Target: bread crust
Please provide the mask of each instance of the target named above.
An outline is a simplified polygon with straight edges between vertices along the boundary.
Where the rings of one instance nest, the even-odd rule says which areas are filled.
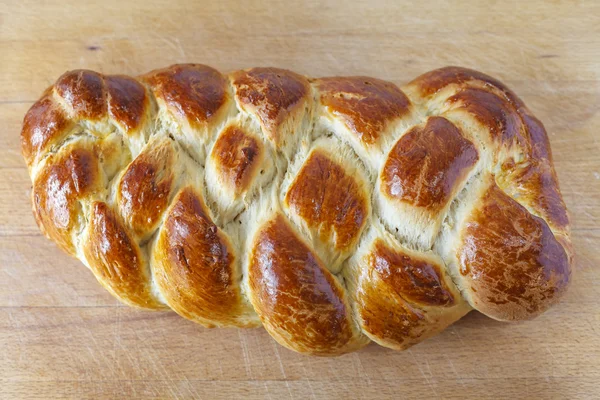
[[[568,214],[559,189],[548,138],[543,125],[511,90],[494,78],[466,68],[448,67],[428,72],[401,88],[388,81],[366,77],[309,78],[280,68],[257,68],[225,74],[201,64],[180,64],[135,77],[107,76],[88,70],[67,71],[25,115],[21,136],[22,150],[33,183],[32,204],[37,223],[46,236],[88,266],[103,286],[124,303],[146,309],[170,309],[206,327],[264,327],[281,344],[297,352],[318,355],[337,355],[357,350],[372,341],[392,349],[404,349],[436,334],[473,309],[499,320],[526,320],[541,314],[562,297],[571,279],[572,254]]]

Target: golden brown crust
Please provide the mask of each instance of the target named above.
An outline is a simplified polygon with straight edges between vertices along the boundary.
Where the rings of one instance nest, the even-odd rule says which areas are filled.
[[[523,105],[522,101],[500,81],[478,71],[461,67],[449,66],[443,68],[437,69],[421,75],[412,81],[408,86],[415,86],[419,88],[419,94],[423,97],[430,97],[449,85],[457,85],[462,86],[471,82],[478,81],[489,87],[493,87],[503,92],[512,103],[519,107]]]
[[[473,306],[487,315],[500,320],[518,320],[532,318],[544,311],[557,300],[567,288],[571,274],[569,258],[562,245],[557,241],[545,221],[531,214],[522,206],[499,189],[492,181],[464,223],[457,255],[460,273],[466,280],[465,286],[472,292],[471,301]]]
[[[418,308],[412,307],[393,292],[391,294],[381,295],[390,289],[386,284],[372,280],[369,285],[364,285],[362,281],[358,281],[360,286],[365,286],[359,293],[356,301],[362,323],[362,329],[374,340],[378,340],[380,344],[399,349],[404,349],[419,341],[427,325],[423,314]]]
[[[439,332],[468,312],[468,308],[451,282],[447,282],[442,272],[443,266],[440,260],[430,255],[426,256],[391,245],[376,237],[364,258],[365,262],[358,270],[356,280],[350,290],[355,302],[355,306],[362,328],[369,337],[384,346],[396,349],[405,349]]]
[[[145,308],[169,308],[205,326],[257,326],[261,320],[271,335],[284,345],[302,353],[334,355],[359,349],[371,339],[382,345],[400,350],[436,334],[473,308],[499,320],[519,320],[536,316],[562,297],[570,280],[572,256],[568,216],[560,193],[546,130],[517,96],[499,81],[473,70],[449,66],[423,75],[401,89],[389,82],[363,77],[307,78],[287,70],[259,68],[224,75],[205,65],[183,64],[151,72],[138,79],[80,70],[65,73],[32,107],[24,118],[21,143],[33,184],[32,196],[35,219],[44,233],[66,251],[86,261],[100,282],[124,303]]]
[[[156,261],[156,281],[169,306],[181,315],[209,327],[218,326],[254,326],[257,322],[249,317],[252,313],[248,305],[243,302],[239,284],[241,278],[235,271],[236,258],[229,239],[213,222],[207,213],[203,200],[191,187],[185,187],[176,197],[161,230],[154,256]]]
[[[464,180],[479,158],[477,150],[473,144],[462,136],[460,132],[454,125],[444,118],[440,117],[430,117],[424,126],[417,126],[413,128],[399,139],[390,152],[381,172],[381,180],[384,193],[391,198],[416,206],[436,211],[443,207],[454,197],[458,185]]]
[[[321,102],[332,114],[341,118],[348,127],[360,140],[364,145],[371,145],[377,143],[388,124],[394,120],[401,117],[410,112],[410,101],[407,97],[397,86],[392,83],[368,77],[358,76],[354,77],[336,77],[317,79],[316,84],[320,92]]]
[[[175,161],[175,153],[169,138],[165,138],[151,144],[128,166],[119,183],[118,190],[118,202],[120,212],[127,224],[137,235],[142,236],[149,232],[153,231],[162,215],[167,208],[170,201],[170,195],[175,179],[173,168]]]
[[[68,72],[61,76],[54,86],[46,90],[41,99],[33,105],[25,116],[21,136],[22,152],[29,167],[35,162],[39,162],[41,156],[53,146],[57,144],[72,132],[78,120],[100,121],[110,115],[114,121],[122,125],[123,130],[128,133],[139,128],[142,123],[149,102],[144,87],[134,79],[126,76],[103,76],[95,72],[86,70],[77,70]],[[61,99],[66,109],[58,102],[57,97]]]
[[[311,229],[318,230],[318,234],[323,241],[331,240],[336,250],[344,251],[356,243],[365,224],[369,211],[368,199],[364,190],[354,177],[348,174],[343,167],[331,160],[330,156],[321,150],[316,150],[312,152],[288,190],[285,199],[286,204],[290,207],[293,212],[303,218]]]
[[[547,162],[539,161],[533,161],[525,166],[513,167],[509,164],[503,166],[503,170],[498,176],[498,182],[501,187],[514,198],[518,198],[521,203],[530,207],[536,211],[540,216],[544,218],[553,229],[562,230],[568,230],[569,218],[567,213],[565,204],[559,191],[556,174],[551,164]]]
[[[101,284],[122,301],[133,306],[150,309],[159,309],[164,307],[152,293],[149,282],[150,278],[146,260],[138,246],[132,239],[116,214],[103,202],[94,202],[91,206],[91,215],[88,230],[88,235],[84,249],[84,253],[90,267]]]
[[[29,110],[24,119],[21,137],[21,142],[22,152],[27,164],[30,169],[34,162],[39,162],[39,158],[53,145],[56,144],[68,134],[74,124],[65,114],[52,98],[52,88],[45,91],[45,93]]]
[[[136,129],[142,124],[146,107],[148,107],[148,101],[145,89],[139,82],[132,78],[125,76],[107,76],[105,80],[109,101],[109,106],[108,110],[112,118],[123,126],[126,131],[131,131]]]
[[[58,154],[50,156],[43,169],[37,176],[33,185],[32,196],[34,213],[36,220],[46,235],[68,253],[74,255],[75,250],[72,233],[81,226],[82,213],[80,201],[100,189],[102,183],[100,175],[98,160],[94,149],[88,145],[80,144],[67,147]]]
[[[265,327],[273,337],[283,345],[298,352],[320,355],[328,355],[339,354],[353,350],[365,343],[358,338],[351,321],[343,290],[338,282],[322,265],[320,261],[290,227],[282,215],[277,215],[260,229],[255,238],[249,266],[249,283],[252,294],[252,302]]]
[[[451,109],[458,107],[469,111],[489,129],[494,137],[509,143],[516,139],[526,157],[519,166],[513,159],[502,160],[502,175],[499,180],[503,190],[507,190],[514,197],[522,198],[525,203],[546,219],[554,229],[568,230],[569,220],[552,163],[552,156],[547,134],[542,123],[534,117],[518,96],[499,81],[478,71],[457,67],[445,67],[422,75],[411,82],[408,87],[417,89],[420,96],[427,99],[432,97],[447,87],[454,86],[459,93],[448,100]]]
[[[407,252],[399,249],[393,249],[381,240],[376,240],[373,245],[373,249],[369,259],[370,268],[378,273],[382,281],[386,283],[404,298],[409,301],[432,306],[448,306],[454,304],[454,299],[442,277],[442,267],[430,260],[418,259]]]
[[[164,101],[170,111],[180,118],[188,121],[191,125],[196,126],[204,125],[211,120],[226,103],[228,98],[226,80],[216,69],[200,64],[180,64],[163,69],[153,71],[143,76],[142,80],[150,85],[155,97]]]
[[[215,166],[217,174],[225,185],[232,189],[233,194],[237,196],[246,191],[252,185],[252,180],[256,174],[265,156],[264,146],[260,143],[258,139],[245,132],[243,128],[231,125],[225,128],[216,141],[212,151],[211,156],[215,162]]]
[[[526,126],[530,144],[528,162],[523,165],[515,165],[509,160],[502,165],[502,170],[498,177],[498,182],[501,187],[514,198],[518,198],[520,202],[535,210],[540,216],[544,218],[553,229],[568,231],[569,219],[566,207],[559,189],[558,180],[552,162],[552,156],[549,141],[544,127],[540,121],[527,112],[520,114]]]
[[[493,141],[509,146],[514,143],[518,143],[522,146],[526,146],[524,128],[523,123],[519,115],[514,108],[507,100],[485,90],[472,88],[465,88],[449,98],[447,101],[450,110],[456,109],[465,111],[471,114],[483,125],[488,128]]]
[[[107,108],[106,93],[102,75],[96,72],[87,70],[76,70],[65,73],[61,76],[54,86],[57,93],[65,102],[68,107],[80,118],[94,121],[102,119],[106,116]]]
[[[305,106],[310,90],[309,81],[304,77],[288,70],[273,68],[254,68],[246,71],[238,71],[232,74],[232,84],[235,90],[237,100],[243,109],[256,115],[259,119],[265,133],[276,145],[285,140],[280,131],[280,127],[286,119]]]

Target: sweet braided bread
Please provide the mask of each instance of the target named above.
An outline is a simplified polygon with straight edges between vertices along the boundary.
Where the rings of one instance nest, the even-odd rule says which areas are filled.
[[[523,320],[539,315],[563,295],[572,275],[568,217],[559,189],[545,129],[516,95],[498,81],[474,70],[450,67],[424,74],[401,89],[389,82],[367,77],[308,78],[283,69],[257,68],[224,75],[205,65],[172,65],[140,77],[108,76],[85,70],[67,72],[32,106],[23,122],[22,149],[33,183],[32,196],[34,215],[44,234],[88,266],[102,285],[125,304],[148,309],[169,309],[206,327],[264,327],[280,344],[304,354],[335,355],[356,350],[371,341],[395,349],[404,349],[443,330],[473,308],[496,320]]]

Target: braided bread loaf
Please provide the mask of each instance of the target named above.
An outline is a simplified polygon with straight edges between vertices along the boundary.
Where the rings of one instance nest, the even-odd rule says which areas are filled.
[[[469,69],[448,67],[422,75],[401,90],[392,83],[367,77],[340,77],[310,79],[283,69],[257,68],[225,75],[204,65],[177,65],[134,78],[82,70],[65,73],[25,115],[21,148],[33,182],[32,197],[34,214],[42,231],[60,247],[86,264],[104,287],[125,304],[148,309],[170,309],[207,327],[264,327],[279,343],[295,351],[319,355],[334,355],[352,351],[372,342],[401,350],[443,330],[473,308],[497,320],[521,320],[537,316],[560,298],[571,279],[571,252],[568,217],[559,191],[545,128],[510,90],[493,78]]]

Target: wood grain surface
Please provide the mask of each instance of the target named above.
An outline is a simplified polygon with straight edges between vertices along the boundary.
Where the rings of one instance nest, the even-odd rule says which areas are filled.
[[[282,399],[333,398],[600,398],[600,381],[600,1],[399,2],[382,0],[281,2],[224,0],[211,2],[107,0],[88,5],[83,1],[0,1],[0,399],[204,398]],[[301,356],[278,346],[264,330],[204,329],[173,314],[145,312],[123,307],[98,285],[90,272],[39,234],[30,210],[30,181],[20,153],[19,134],[23,115],[44,89],[66,70],[86,67],[106,73],[137,74],[178,62],[203,62],[224,71],[255,66],[279,66],[312,76],[365,74],[402,84],[426,71],[446,65],[460,65],[481,70],[503,80],[518,93],[548,129],[561,186],[571,214],[576,261],[574,282],[564,301],[534,321],[504,325],[473,312],[440,335],[403,353],[371,345],[359,352],[332,359]]]

